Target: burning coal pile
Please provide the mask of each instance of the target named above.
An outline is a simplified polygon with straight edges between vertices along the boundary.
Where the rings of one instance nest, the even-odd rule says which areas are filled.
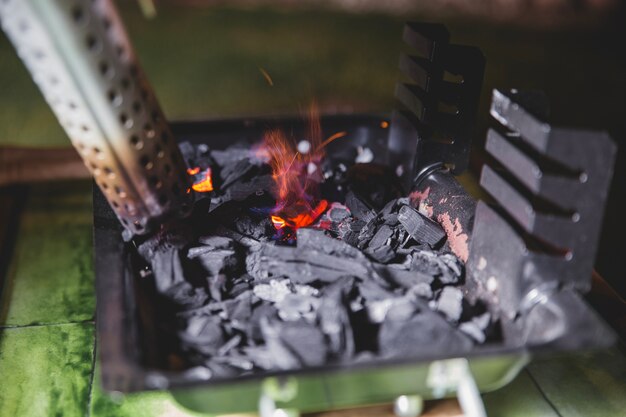
[[[443,227],[420,211],[397,185],[396,176],[383,166],[370,163],[372,151],[356,148],[351,162],[323,154],[327,144],[346,135],[342,131],[325,140],[313,114],[308,139],[297,143],[278,130],[268,131],[263,142],[251,149],[247,144],[235,144],[224,150],[211,149],[206,145],[181,145],[195,183],[191,191],[199,194],[192,218],[166,227],[137,246],[146,264],[139,273],[143,280],[152,280],[160,298],[159,327],[171,344],[178,366],[207,368],[214,379],[258,372],[294,369],[334,363],[354,363],[377,359],[397,359],[449,351],[451,345],[458,353],[497,338],[497,324],[482,305],[472,305],[463,297],[464,265],[451,251]]]

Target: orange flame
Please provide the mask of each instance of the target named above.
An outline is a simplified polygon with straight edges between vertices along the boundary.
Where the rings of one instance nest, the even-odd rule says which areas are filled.
[[[203,193],[213,191],[214,189],[212,181],[212,173],[211,168],[207,168],[204,173],[204,177],[199,181],[196,182],[191,186],[194,191]],[[194,175],[199,174],[200,170],[201,169],[198,167],[187,169],[188,175]]]
[[[263,148],[256,152],[267,155],[272,171],[272,176],[275,182],[277,202],[271,214],[271,221],[277,230],[287,227],[293,230],[310,225],[325,211],[328,205],[327,201],[318,199],[318,188],[321,177],[319,173],[319,166],[324,155],[324,146],[334,140],[345,135],[344,131],[330,137],[327,141],[322,141],[322,132],[317,109],[314,103],[309,110],[309,120],[308,139],[310,143],[310,151],[306,153],[301,153],[296,150],[295,143],[280,130],[271,130],[265,133]]]

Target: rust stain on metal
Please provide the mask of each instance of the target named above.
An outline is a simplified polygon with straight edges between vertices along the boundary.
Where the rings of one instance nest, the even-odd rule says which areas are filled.
[[[417,190],[410,193],[409,198],[412,205],[417,208],[420,213],[431,218],[433,217],[434,210],[432,206],[428,204],[428,200],[430,192],[430,187],[427,187],[424,191]]]
[[[468,240],[468,235],[464,232],[461,224],[458,218],[456,218],[453,223],[447,211],[443,213],[438,215],[437,219],[443,228],[447,235],[450,248],[455,255],[465,263],[467,260],[469,255]]]

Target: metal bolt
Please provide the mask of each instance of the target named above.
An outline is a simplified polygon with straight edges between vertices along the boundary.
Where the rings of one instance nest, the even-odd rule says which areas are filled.
[[[403,395],[396,398],[394,402],[394,412],[396,416],[401,417],[416,417],[420,415],[423,410],[423,400],[421,396],[417,395]]]

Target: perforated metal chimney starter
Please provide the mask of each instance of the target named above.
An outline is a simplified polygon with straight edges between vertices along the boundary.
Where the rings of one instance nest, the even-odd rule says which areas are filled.
[[[0,22],[48,103],[79,153],[123,225],[134,234],[144,234],[158,221],[169,215],[184,215],[189,210],[193,197],[188,191],[188,178],[182,157],[154,94],[139,65],[117,11],[110,0],[0,0]]]

